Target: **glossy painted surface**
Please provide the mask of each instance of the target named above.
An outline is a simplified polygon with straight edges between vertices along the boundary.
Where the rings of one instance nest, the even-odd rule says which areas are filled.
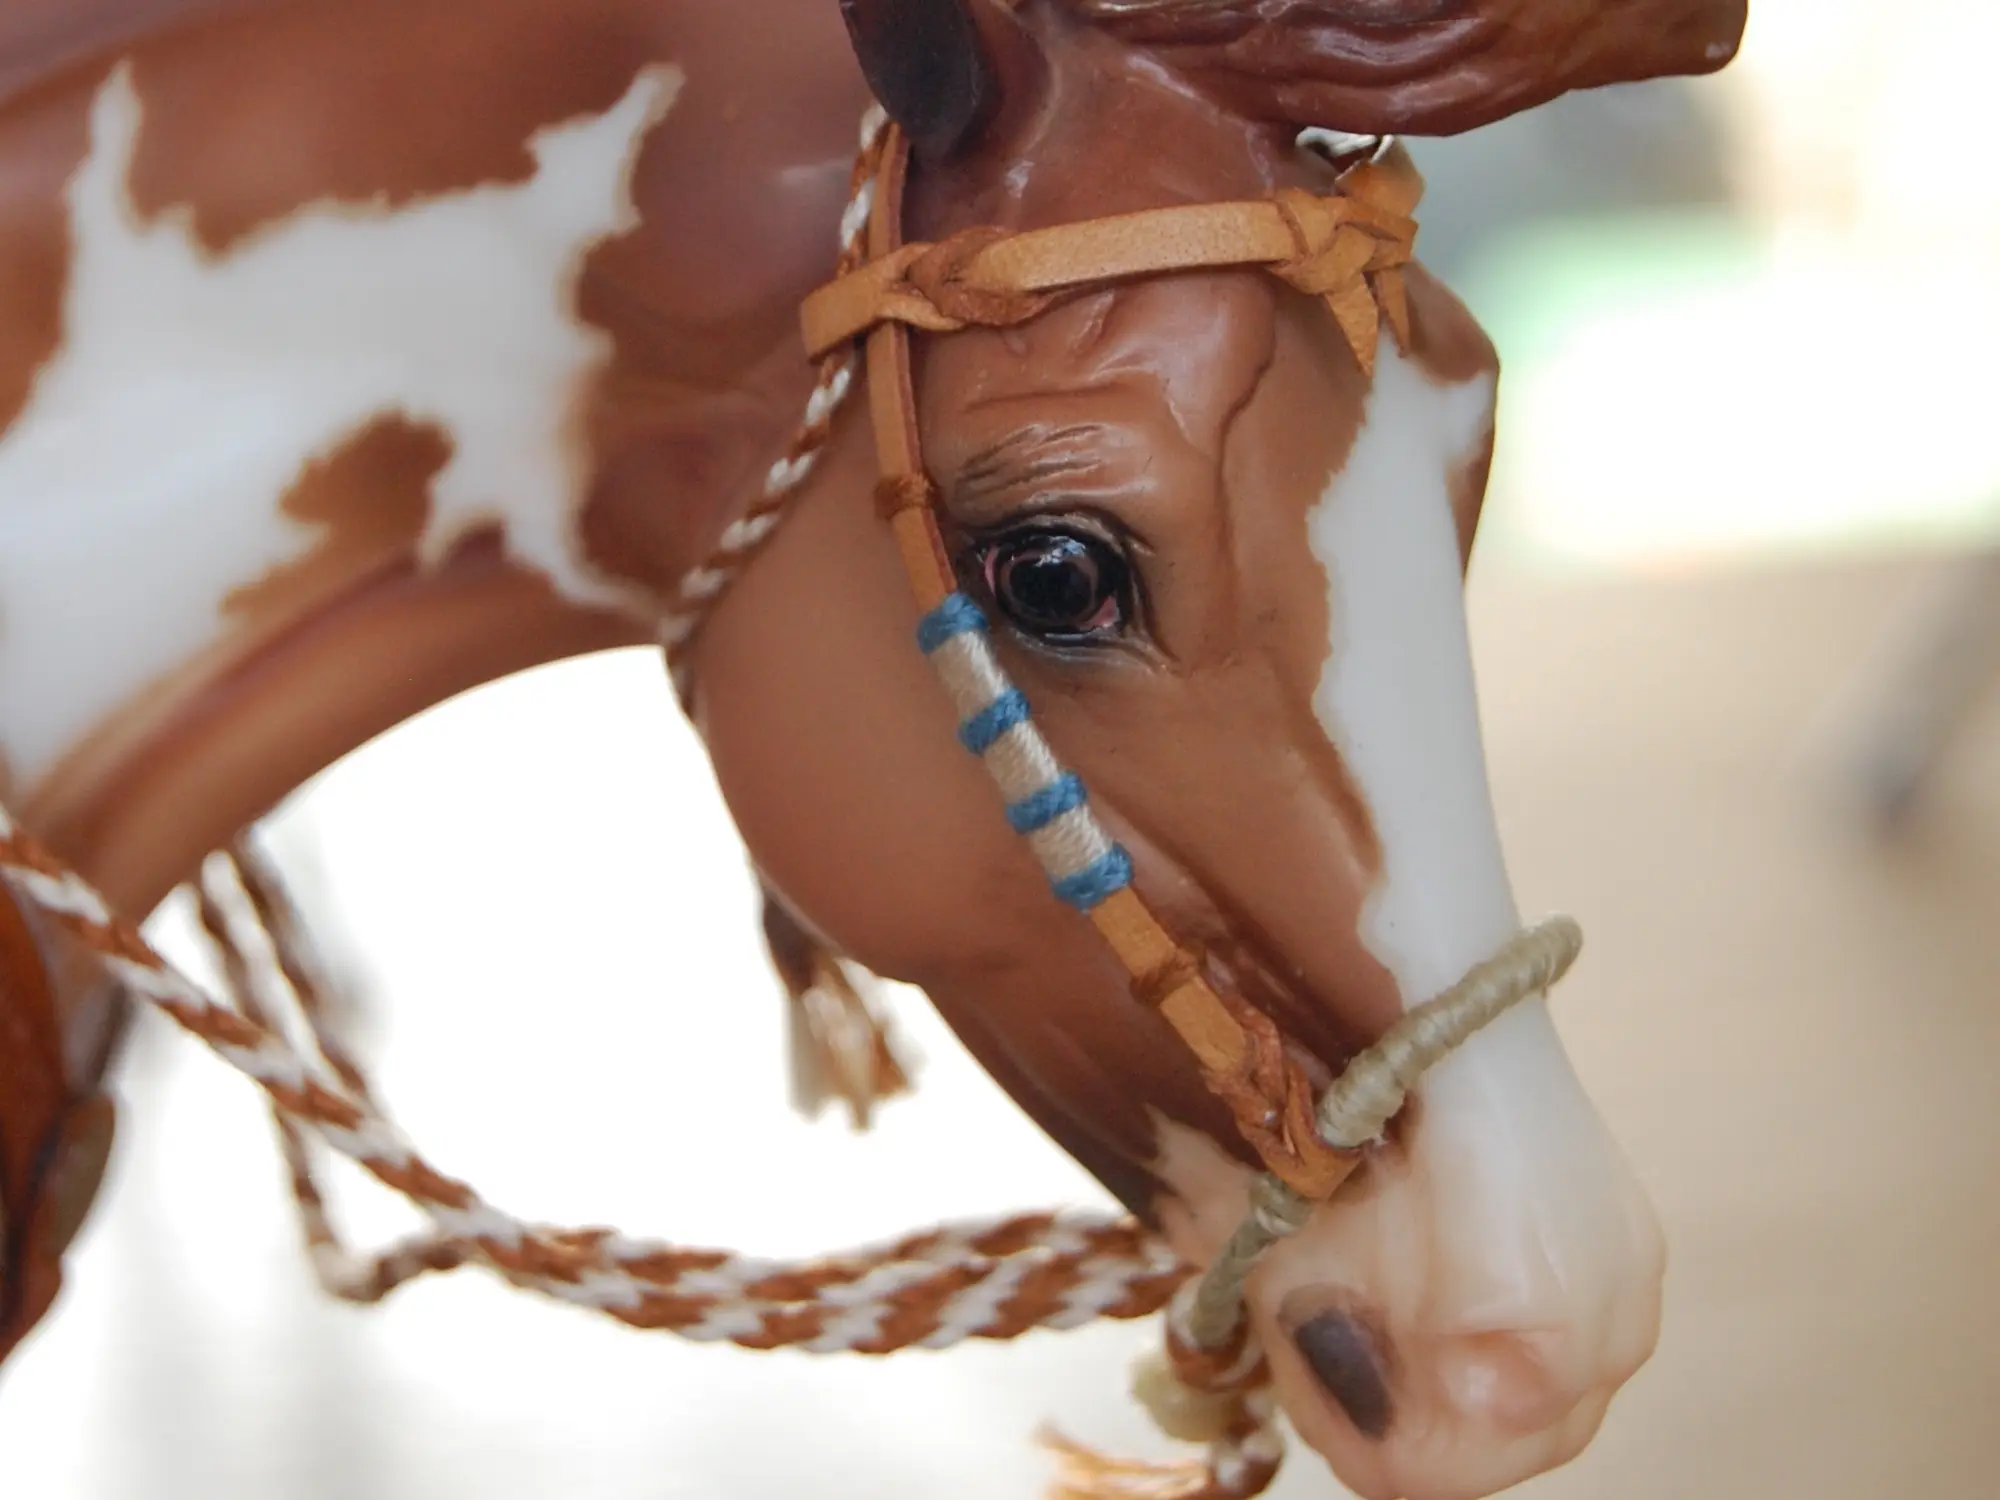
[[[552,656],[645,637],[664,589],[701,555],[795,421],[809,376],[793,347],[793,306],[828,262],[863,94],[832,7],[804,0],[760,13],[794,43],[782,51],[717,7],[663,7],[631,0],[489,6],[430,0],[414,5],[243,7],[151,10],[150,35],[20,86],[0,119],[0,474],[1,601],[18,624],[0,647],[0,742],[29,820],[130,907],[149,907],[199,852],[346,748],[450,692]],[[0,20],[38,42],[35,15]]]
[[[457,690],[534,662],[646,636],[791,434],[810,378],[792,332],[797,300],[829,272],[863,89],[832,0],[661,6],[646,0],[348,0],[348,4],[26,7],[0,22],[0,57],[41,49],[43,73],[15,68],[0,119],[0,731],[18,811],[120,902],[148,908],[212,845],[354,744]],[[1416,277],[1414,339],[1371,388],[1319,307],[1248,273],[1177,277],[1079,300],[1026,328],[927,346],[918,376],[926,450],[972,580],[981,541],[1033,515],[1109,526],[1128,550],[1146,607],[1115,646],[1059,652],[1003,636],[1010,667],[1136,857],[1145,894],[1237,994],[1270,1012],[1322,1073],[1503,934],[1514,912],[1487,804],[1457,588],[1485,480],[1494,361],[1484,337],[1442,288]],[[757,864],[806,925],[877,970],[922,983],[1000,1082],[1080,1160],[1199,1256],[1241,1201],[1244,1148],[1083,922],[1053,903],[970,760],[908,635],[914,613],[873,507],[866,424],[851,412],[795,517],[719,610],[700,651],[696,711]],[[1538,1012],[1469,1050],[1370,1179],[1267,1276],[1256,1311],[1298,1426],[1365,1494],[1481,1495],[1573,1454],[1651,1340],[1660,1266],[1650,1222]],[[1340,8],[1288,65],[1273,64],[1274,34],[1219,7],[977,1],[962,36],[997,100],[918,164],[912,231],[1039,224],[1330,181],[1272,122],[1338,97],[1341,125],[1457,127],[1573,84],[1718,63],[1740,6],[1468,5],[1457,23],[1505,73],[1480,72],[1421,19],[1371,22],[1382,72],[1359,93],[1296,95],[1292,73],[1322,71]],[[1333,1310],[1374,1330],[1388,1419],[1333,1402],[1290,1349],[1290,1330]],[[936,79],[874,62],[913,96]]]

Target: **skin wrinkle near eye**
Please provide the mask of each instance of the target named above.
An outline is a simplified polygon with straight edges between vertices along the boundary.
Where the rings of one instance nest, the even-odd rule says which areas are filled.
[[[1078,483],[1049,484],[1042,475],[1024,473],[995,480],[981,493],[955,496],[952,512],[960,529],[996,534],[1018,522],[1055,519],[1066,513],[1111,512],[1108,528],[1121,533],[1132,529],[1117,513],[1121,499],[1129,504],[1133,485],[1091,486],[1088,474],[1070,470]]]
[[[1254,598],[1255,581],[1240,578],[1237,507],[1262,505],[1263,497],[1241,494],[1229,483],[1229,459],[1246,415],[1278,366],[1280,288],[1260,282],[1264,337],[1238,388],[1230,393],[1219,417],[1208,418],[1215,442],[1201,465],[1210,482],[1209,525],[1226,593],[1219,606],[1235,619],[1247,594]],[[1023,429],[981,451],[964,466],[954,500],[989,502],[1030,484],[1039,472],[1086,473],[1094,466],[1088,459],[1034,455],[1037,446],[1068,442],[1085,444],[1114,430],[1115,423],[1098,422]],[[1336,765],[1328,788],[1328,769],[1316,756],[1289,754],[1288,775],[1331,791],[1342,827],[1361,831],[1343,841],[1343,857],[1358,869],[1372,866],[1373,823],[1350,778]],[[1276,947],[1269,933],[1225,893],[1202,886],[1200,898],[1240,951],[1239,958],[1262,968]],[[1172,832],[1129,823],[1128,834],[1136,834],[1172,867],[1187,876],[1199,863]],[[1081,495],[1041,492],[1032,510],[1009,510],[1006,521],[1056,509],[1102,506],[1119,495],[1116,489]],[[1314,993],[1304,974],[1287,968],[1269,974],[1290,995],[1285,1004],[1319,1012],[1335,997]],[[1324,732],[1304,697],[1295,706],[1279,691],[1293,725],[1290,739],[1296,743],[1324,743]],[[1157,380],[1148,395],[1161,394],[1177,435],[1192,451],[1201,451],[1188,416],[1172,398],[1171,382]],[[1319,1014],[1310,1029],[1324,1042],[1337,1038],[1348,1051],[1363,1039],[1335,1016]],[[1248,660],[1233,650],[1204,670],[1275,673],[1276,662]],[[1183,676],[1195,669],[1165,653],[1153,662]],[[1077,390],[1101,389],[1112,383],[1099,379],[1068,387]],[[1311,1059],[1322,1069],[1340,1061],[1346,1053],[1338,1048],[1330,1059]],[[1150,446],[1140,469],[1142,477],[1153,470],[1156,458]],[[1142,361],[1126,365],[1134,374],[1146,369]]]
[[[1072,357],[1081,358],[1089,356],[1105,342],[1111,332],[1111,318],[1115,301],[1115,293],[1105,293],[1085,300],[1079,307],[1082,317],[1067,351]]]
[[[1015,521],[1079,512],[1089,514],[1113,537],[1142,555],[1158,551],[1139,522],[1150,466],[1150,457],[1135,480],[1052,490],[1047,481],[1058,476],[1085,479],[1107,467],[1101,455],[1115,424],[1092,421],[1060,425],[1030,424],[973,455],[949,487],[947,511],[960,529],[998,533]],[[1037,447],[1073,446],[1077,452],[1036,454]]]
[[[973,507],[992,495],[1032,485],[1063,474],[1086,472],[1100,464],[1094,453],[1087,451],[1073,455],[1048,453],[1037,455],[1036,450],[1067,443],[1086,444],[1105,429],[1101,423],[1086,423],[1053,428],[1038,423],[1020,429],[975,455],[965,464],[953,485],[954,500]]]
[[[1231,442],[1241,417],[1247,412],[1275,366],[1277,353],[1276,288],[1264,287],[1273,314],[1263,324],[1264,337],[1256,363],[1245,386],[1223,413],[1214,460],[1214,483],[1220,515],[1220,552],[1225,564],[1221,572],[1229,582],[1231,591],[1228,603],[1233,614],[1239,605],[1241,585],[1237,569],[1236,498],[1230,491],[1227,466]]]
[[[1008,494],[1034,487],[1040,472],[1084,473],[1098,465],[1089,456],[1016,457],[1023,449],[1069,442],[1086,443],[1114,430],[1108,422],[1088,422],[1041,429],[1026,427],[979,451],[964,464],[953,483],[950,511],[960,526],[997,529],[1007,520],[1051,512],[1059,507],[1060,498],[1039,492],[1034,505],[1008,509],[1000,503]],[[1261,339],[1254,362],[1222,410],[1208,464],[1215,513],[1212,527],[1226,592],[1220,605],[1233,615],[1241,607],[1242,587],[1236,576],[1238,549],[1226,472],[1231,434],[1276,364],[1276,288],[1260,281],[1254,283],[1266,316],[1260,320]],[[1202,451],[1188,413],[1173,399],[1174,383],[1154,370],[1149,358],[1136,353],[1094,369],[1090,378],[1042,387],[1034,391],[982,397],[968,404],[969,412],[1016,400],[1094,394],[1137,383],[1150,387],[1146,395],[1159,395],[1179,437],[1195,453]],[[1115,306],[1145,300],[1142,288],[1128,296],[1107,293],[1089,310],[1094,342],[1110,334]],[[1104,507],[1136,486],[1092,491],[1091,502]],[[1126,534],[1144,544],[1144,531],[1111,505],[1113,516]],[[1179,663],[1154,637],[1147,655],[1158,664]],[[1150,593],[1142,570],[1134,565],[1134,594],[1141,601]],[[1149,449],[1141,466],[1141,479],[1150,476],[1154,459]],[[1139,625],[1150,611],[1140,603],[1134,623]],[[986,519],[979,512],[1005,509],[1005,514]]]

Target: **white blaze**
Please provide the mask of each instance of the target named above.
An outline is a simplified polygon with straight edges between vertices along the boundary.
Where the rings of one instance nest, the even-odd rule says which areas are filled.
[[[1566,1387],[1587,1386],[1614,1365],[1620,1380],[1651,1345],[1659,1251],[1650,1213],[1566,1061],[1543,1002],[1533,1000],[1491,1027],[1430,1075],[1408,1160],[1378,1163],[1379,1189],[1356,1207],[1335,1209],[1273,1260],[1274,1289],[1331,1282],[1352,1286],[1373,1298],[1408,1357],[1421,1364],[1428,1339],[1448,1401],[1532,1425],[1545,1405],[1484,1364],[1475,1346],[1455,1365],[1451,1341],[1498,1330],[1547,1330],[1550,1374]],[[1491,378],[1445,387],[1385,344],[1365,427],[1309,522],[1310,542],[1329,579],[1333,639],[1314,707],[1376,821],[1384,867],[1362,917],[1362,938],[1399,983],[1406,1005],[1428,999],[1496,950],[1517,930],[1517,915],[1492,811],[1478,721],[1450,487],[1488,435],[1494,393]]]
[[[576,424],[579,392],[610,351],[607,337],[578,319],[573,294],[588,249],[634,222],[628,180],[641,143],[678,94],[679,70],[648,68],[610,111],[544,130],[530,140],[536,170],[525,182],[445,193],[394,209],[317,203],[262,228],[218,257],[203,250],[182,212],[142,223],[126,187],[143,118],[127,69],[105,82],[93,107],[91,151],[69,187],[72,247],[60,348],[40,372],[26,407],[0,437],[0,749],[29,783],[110,713],[222,638],[224,598],[312,549],[320,533],[281,514],[278,503],[305,467],[387,414],[438,424],[450,435],[453,455],[433,485],[425,549],[433,557],[473,523],[500,522],[511,554],[578,602],[613,603],[622,596],[583,560],[573,527],[588,475]]]
[[[1518,922],[1489,800],[1464,612],[1459,543],[1450,495],[1451,480],[1476,451],[1490,427],[1494,391],[1491,376],[1453,387],[1437,387],[1385,340],[1369,409],[1350,455],[1308,523],[1311,545],[1329,580],[1333,641],[1314,707],[1374,817],[1385,867],[1364,915],[1365,937],[1413,1004],[1436,993],[1510,938]]]

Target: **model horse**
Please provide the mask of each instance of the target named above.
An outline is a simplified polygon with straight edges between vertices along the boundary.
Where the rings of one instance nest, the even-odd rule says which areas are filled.
[[[1303,1183],[1298,1132],[1217,1085],[1216,1039],[1275,1038],[1247,1078],[1324,1087],[1395,1020],[1507,945],[1519,927],[1485,783],[1460,594],[1492,443],[1496,358],[1470,316],[1407,257],[1414,181],[1380,136],[1464,130],[1574,88],[1721,66],[1736,50],[1744,0],[694,0],[14,0],[0,24],[0,802],[39,841],[0,908],[0,1189],[5,1205],[3,1348],[44,1310],[109,1148],[103,1081],[135,977],[136,938],[86,951],[78,931],[121,931],[310,774],[447,695],[539,662],[662,640],[772,902],[775,947],[795,993],[832,954],[923,987],[976,1056],[1041,1125],[1192,1266],[1216,1262],[1263,1168]],[[1368,1496],[1483,1496],[1574,1456],[1655,1341],[1663,1256],[1651,1214],[1533,999],[1465,1041],[1368,1152],[1352,1188],[1299,1216],[1248,1283],[1249,1324],[1286,1415],[1350,1486]],[[973,759],[1025,724],[1027,704],[1063,763],[1002,813]],[[1163,251],[1148,213],[1229,204],[1228,234],[1297,233],[1297,256],[1218,255],[1190,230]],[[855,129],[874,93],[899,128],[853,171]],[[910,643],[921,614],[949,696]],[[1128,228],[1084,241],[1033,235],[1087,223]],[[427,1201],[470,1209],[397,1157]]]

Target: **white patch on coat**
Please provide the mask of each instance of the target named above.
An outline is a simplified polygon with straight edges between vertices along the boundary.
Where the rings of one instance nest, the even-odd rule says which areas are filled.
[[[1645,1355],[1656,1332],[1662,1249],[1650,1209],[1571,1069],[1542,1000],[1532,1000],[1482,1032],[1426,1079],[1418,1123],[1399,1149],[1371,1160],[1371,1192],[1328,1211],[1270,1258],[1259,1279],[1266,1309],[1298,1287],[1348,1287],[1374,1309],[1411,1374],[1398,1399],[1422,1407],[1400,1431],[1429,1433],[1414,1445],[1477,1442],[1476,1432],[1552,1430],[1621,1382]],[[1362,912],[1362,940],[1397,980],[1406,1006],[1430,998],[1501,947],[1519,926],[1488,791],[1466,624],[1452,485],[1486,440],[1493,410],[1491,378],[1444,386],[1396,351],[1385,347],[1363,430],[1308,522],[1310,543],[1328,578],[1333,640],[1313,705],[1373,817],[1384,863]],[[1184,1159],[1179,1167],[1194,1192],[1233,1197],[1233,1190]],[[1294,1410],[1316,1442],[1333,1416]]]
[[[120,67],[95,97],[89,154],[68,189],[73,252],[63,310],[63,340],[0,445],[0,746],[28,785],[111,713],[224,636],[223,599],[318,546],[322,532],[283,515],[278,503],[306,466],[390,414],[443,427],[454,449],[433,487],[423,551],[432,563],[472,525],[499,522],[510,554],[580,604],[630,602],[584,560],[574,525],[589,474],[575,416],[584,384],[610,354],[609,337],[579,320],[574,294],[588,250],[636,222],[629,181],[642,142],[676,99],[683,75],[671,66],[645,69],[610,111],[545,129],[529,140],[536,170],[526,181],[441,194],[393,209],[317,203],[264,227],[219,256],[203,250],[184,211],[143,222],[127,189],[143,115],[128,69]]]
[[[1438,992],[1507,940],[1518,923],[1488,793],[1463,603],[1460,551],[1451,498],[1452,480],[1476,454],[1491,426],[1494,388],[1491,376],[1454,386],[1438,386],[1397,350],[1385,345],[1368,412],[1348,458],[1308,520],[1310,543],[1329,580],[1333,641],[1313,706],[1372,814],[1385,863],[1364,915],[1364,936],[1413,1004]]]

